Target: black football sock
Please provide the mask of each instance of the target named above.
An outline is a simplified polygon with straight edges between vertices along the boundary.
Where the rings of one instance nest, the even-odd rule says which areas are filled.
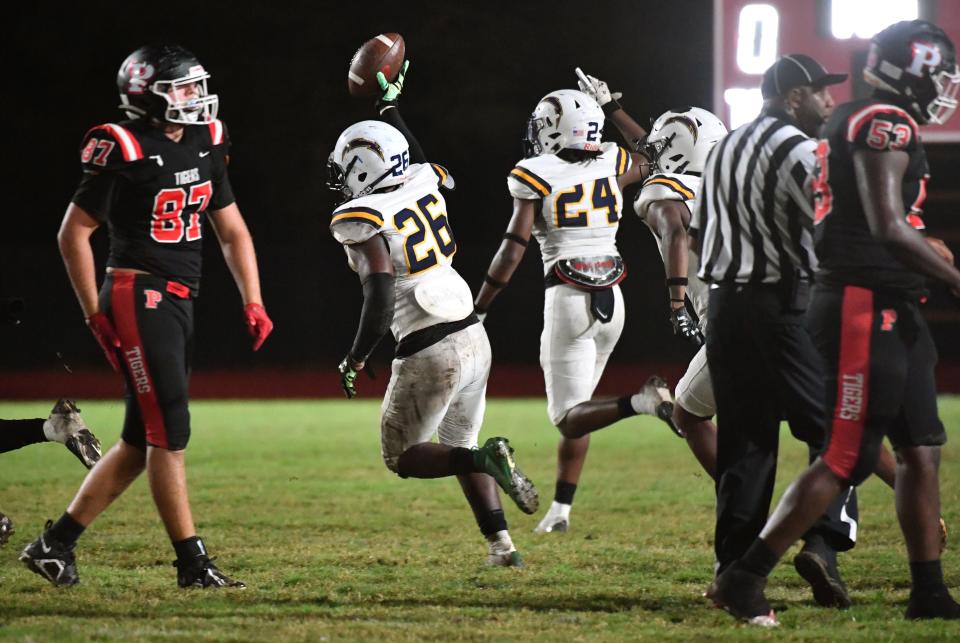
[[[474,456],[474,450],[462,447],[453,447],[450,452],[449,457],[449,462],[450,468],[454,475],[461,475],[482,472],[482,469],[477,468]]]
[[[577,484],[559,480],[556,483],[554,501],[562,504],[572,505],[577,487]]]
[[[28,445],[48,441],[43,431],[44,419],[21,419],[19,420],[0,420],[0,453],[11,451]]]
[[[477,521],[481,532],[488,540],[494,538],[497,532],[504,531],[508,529],[503,509],[498,509],[486,512],[478,517]]]
[[[51,527],[47,532],[52,538],[65,546],[70,547],[74,545],[85,529],[86,528],[65,512]]]
[[[621,418],[633,417],[639,413],[635,410],[631,401],[632,395],[627,395],[619,398],[618,397],[617,404],[619,412]]]
[[[207,557],[207,552],[200,536],[194,536],[183,540],[171,543],[176,553],[178,560],[192,560],[202,556]]]
[[[938,558],[938,560],[919,562],[911,562],[909,563],[912,580],[912,584],[914,591],[925,593],[935,593],[946,589],[943,577],[941,562]]]
[[[754,542],[743,556],[739,559],[738,564],[741,569],[757,575],[765,577],[769,575],[775,567],[778,562],[779,558],[770,548],[765,542],[758,538]]]

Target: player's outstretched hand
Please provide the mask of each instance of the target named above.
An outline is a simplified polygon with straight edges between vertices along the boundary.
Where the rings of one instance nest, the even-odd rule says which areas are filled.
[[[341,362],[338,367],[341,379],[341,386],[347,398],[351,399],[356,396],[357,392],[356,387],[356,382],[358,371],[363,369],[364,363],[356,364],[348,354]]]
[[[101,347],[107,359],[114,371],[120,372],[120,365],[116,350],[120,348],[121,344],[120,340],[109,318],[103,312],[96,312],[85,320],[96,340]]]
[[[254,340],[252,350],[257,351],[263,344],[266,339],[272,332],[274,325],[261,304],[253,303],[247,303],[244,309],[244,316],[247,329],[249,334]]]
[[[670,315],[670,320],[673,326],[674,334],[692,343],[699,348],[704,342],[704,336],[685,307],[672,309]]]
[[[619,92],[612,93],[606,83],[598,78],[585,74],[579,67],[575,68],[578,78],[578,84],[581,91],[587,94],[596,100],[599,106],[603,107],[609,103],[619,101],[623,94]]]
[[[378,85],[383,93],[377,100],[377,105],[378,111],[382,113],[385,108],[392,107],[396,107],[400,96],[402,92],[406,74],[410,64],[410,60],[405,60],[396,80],[390,84],[382,71],[378,71],[376,77]]]

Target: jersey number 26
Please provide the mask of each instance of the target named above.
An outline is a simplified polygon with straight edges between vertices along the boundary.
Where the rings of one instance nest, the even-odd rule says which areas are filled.
[[[456,250],[456,244],[445,213],[439,209],[431,210],[431,206],[438,206],[440,202],[435,194],[429,194],[416,201],[416,209],[406,208],[394,215],[394,224],[398,231],[406,237],[404,248],[410,274],[415,274],[433,267],[438,264],[438,253],[446,257],[452,256]]]

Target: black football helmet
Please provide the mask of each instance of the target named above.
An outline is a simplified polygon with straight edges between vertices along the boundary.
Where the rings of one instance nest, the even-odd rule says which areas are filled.
[[[142,46],[127,57],[118,71],[117,82],[121,100],[120,108],[131,118],[145,118],[161,122],[188,124],[210,123],[215,119],[218,109],[218,96],[209,94],[207,90],[207,80],[210,76],[192,53],[178,45]],[[195,85],[196,90],[193,96],[177,101],[173,90],[188,85]]]
[[[904,97],[910,110],[920,123],[942,124],[948,120],[958,106],[957,96],[960,89],[960,72],[958,68],[954,44],[944,31],[932,23],[921,20],[897,22],[874,36],[863,73],[867,83],[883,91],[890,92]]]

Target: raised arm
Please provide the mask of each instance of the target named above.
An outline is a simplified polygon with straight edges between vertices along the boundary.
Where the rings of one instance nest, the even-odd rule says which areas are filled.
[[[403,89],[406,75],[410,62],[405,60],[403,66],[399,73],[396,82],[388,83],[382,71],[377,73],[377,80],[382,92],[381,97],[377,99],[376,106],[379,114],[383,120],[397,129],[405,136],[410,148],[410,163],[425,163],[427,160],[420,144],[404,121],[398,109],[398,101]]]
[[[522,259],[529,241],[536,213],[537,200],[515,199],[513,213],[500,246],[491,263],[484,281],[474,303],[475,310],[480,316],[485,316],[491,304],[498,294],[509,282],[514,272]]]

